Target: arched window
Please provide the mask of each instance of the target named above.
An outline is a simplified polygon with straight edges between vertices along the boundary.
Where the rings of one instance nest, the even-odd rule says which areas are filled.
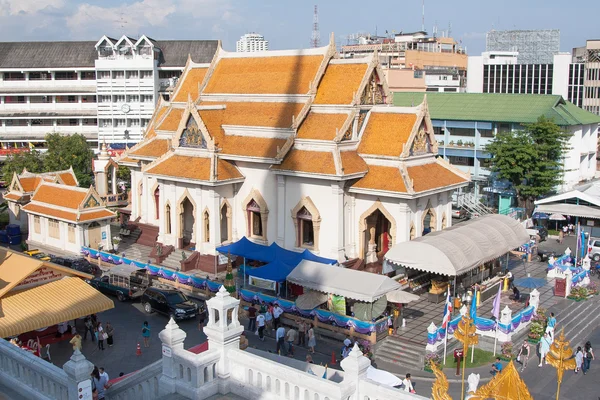
[[[231,207],[228,202],[224,201],[221,208],[220,217],[220,227],[221,243],[233,240],[232,239],[232,232]]]
[[[209,214],[208,210],[205,210],[203,214],[204,240],[204,242],[210,242],[210,229]]]
[[[297,227],[298,231],[297,235],[298,241],[297,246],[301,247],[314,248],[314,232],[313,219],[312,214],[305,208],[307,207],[302,207],[296,215],[297,221]]]
[[[169,204],[167,204],[165,208],[165,230],[166,234],[171,234],[171,208]]]
[[[253,237],[263,237],[263,229],[261,215],[261,208],[253,198],[247,205],[246,209],[248,216],[248,236]]]
[[[155,211],[155,218],[158,219],[159,219],[159,215],[160,199],[160,191],[158,186],[157,186],[154,192]]]

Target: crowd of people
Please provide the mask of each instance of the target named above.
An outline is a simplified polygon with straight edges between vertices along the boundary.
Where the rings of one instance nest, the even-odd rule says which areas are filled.
[[[85,329],[83,339],[78,332],[70,341],[73,346],[73,350],[77,349],[81,351],[82,345],[82,340],[87,340],[88,333],[90,333],[92,342],[98,342],[98,349],[104,351],[105,349],[105,340],[108,347],[112,347],[114,344],[114,328],[110,322],[107,322],[105,327],[98,319],[96,315],[92,314],[84,319],[84,323]]]

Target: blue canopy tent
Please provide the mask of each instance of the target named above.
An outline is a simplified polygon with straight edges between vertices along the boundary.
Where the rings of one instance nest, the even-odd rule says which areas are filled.
[[[296,265],[287,264],[279,260],[276,260],[261,267],[247,270],[246,273],[249,277],[249,284],[278,292],[277,284],[279,284],[286,281],[287,276],[292,272]],[[266,281],[262,285],[260,281]]]
[[[236,242],[231,244],[219,247],[215,250],[223,254],[231,253],[230,254],[246,258],[253,259],[264,262],[269,262],[270,258],[267,252],[268,247],[263,245],[258,244],[251,241],[244,236]]]

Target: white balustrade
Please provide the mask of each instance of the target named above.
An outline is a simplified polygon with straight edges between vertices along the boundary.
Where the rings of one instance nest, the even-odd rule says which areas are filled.
[[[162,360],[158,360],[144,368],[118,382],[106,391],[106,400],[123,400],[138,399],[153,400],[159,398],[159,379],[162,373]]]

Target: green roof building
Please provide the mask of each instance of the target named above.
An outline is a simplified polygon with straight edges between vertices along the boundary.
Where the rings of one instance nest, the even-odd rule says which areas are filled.
[[[493,140],[496,133],[504,131],[522,129],[524,124],[535,122],[540,116],[546,116],[572,134],[564,162],[564,181],[561,190],[568,190],[580,182],[594,178],[596,171],[596,164],[599,116],[586,111],[565,100],[557,95],[467,93],[403,92],[394,94],[394,106],[418,106],[426,99],[439,147],[439,154],[461,169],[470,172],[474,181],[487,179],[489,171],[486,167],[491,156],[483,150],[485,145]]]

